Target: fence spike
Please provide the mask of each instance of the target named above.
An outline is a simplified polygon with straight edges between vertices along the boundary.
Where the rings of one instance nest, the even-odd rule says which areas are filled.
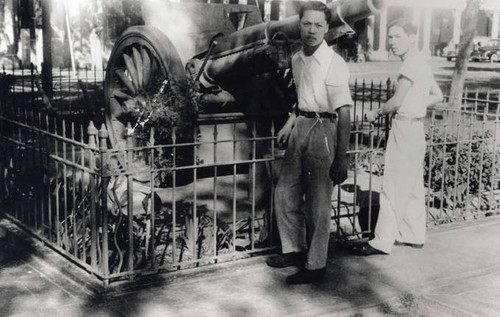
[[[134,132],[133,133],[133,129],[132,126],[130,122],[129,121],[126,125],[125,132],[125,136],[127,137],[132,136]]]
[[[149,146],[154,146],[155,142],[155,131],[154,127],[151,127],[150,132]]]
[[[130,122],[129,121],[126,125],[125,131],[126,145],[128,147],[133,147],[133,130]]]
[[[88,142],[89,146],[94,147],[96,146],[96,142],[95,138],[98,132],[92,120],[91,120],[87,129],[89,140]]]
[[[99,138],[100,142],[100,148],[105,149],[107,148],[107,144],[108,132],[104,123],[102,123],[98,133]]]
[[[174,127],[173,125],[172,130],[171,136],[173,144],[176,144],[177,138],[177,130],[175,126]]]

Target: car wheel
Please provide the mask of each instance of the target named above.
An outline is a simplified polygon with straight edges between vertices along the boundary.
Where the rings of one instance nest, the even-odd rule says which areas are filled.
[[[450,57],[445,58],[448,60],[446,61],[452,61],[452,58]]]
[[[490,62],[498,62],[498,55],[496,54],[492,54],[490,57]]]

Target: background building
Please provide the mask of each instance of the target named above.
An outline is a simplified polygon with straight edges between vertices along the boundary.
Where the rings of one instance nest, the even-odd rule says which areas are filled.
[[[387,23],[395,18],[404,17],[413,21],[418,28],[418,48],[423,52],[429,55],[441,55],[446,48],[453,48],[459,43],[462,17],[466,4],[466,0],[387,0],[387,6],[379,15],[369,18],[366,27],[366,33],[369,56],[371,60],[384,60],[391,58],[387,44]],[[476,42],[490,38],[499,38],[499,30],[500,0],[484,0],[481,4],[481,8],[478,20]]]

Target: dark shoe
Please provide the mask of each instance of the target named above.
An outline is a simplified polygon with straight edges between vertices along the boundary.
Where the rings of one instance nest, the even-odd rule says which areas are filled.
[[[279,268],[284,268],[289,266],[300,265],[304,264],[306,257],[306,253],[304,252],[292,252],[288,253],[269,256],[266,261],[267,265],[272,267]]]
[[[403,242],[400,242],[396,240],[394,244],[394,245],[399,246],[409,246],[416,249],[422,249],[424,245],[425,244],[415,244]]]
[[[371,246],[367,243],[365,243],[353,249],[354,254],[356,255],[363,256],[367,256],[381,254],[386,255],[389,253],[386,253]]]
[[[326,268],[322,268],[324,269],[310,270],[305,269],[300,271],[293,275],[287,277],[286,282],[289,284],[303,284],[316,283],[322,280],[326,272]]]

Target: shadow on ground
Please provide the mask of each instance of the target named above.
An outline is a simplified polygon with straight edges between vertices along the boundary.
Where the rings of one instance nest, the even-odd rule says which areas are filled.
[[[338,312],[342,315],[359,316],[369,307],[375,314],[398,315],[414,315],[422,311],[418,304],[418,298],[411,293],[409,286],[387,275],[387,267],[398,263],[396,256],[378,256],[365,258],[353,256],[346,244],[331,243],[326,278],[320,284],[290,286],[285,283],[286,276],[293,274],[298,268],[273,269],[265,265],[265,258],[261,256],[248,259],[175,272],[142,277],[131,281],[117,282],[106,288],[86,273],[50,250],[41,252],[40,243],[29,236],[18,235],[10,232],[8,245],[2,245],[0,274],[2,314],[8,315],[34,313],[64,313],[69,316],[75,315],[100,316],[313,316]],[[38,265],[36,259],[42,259],[55,273],[48,273],[49,268]]]

